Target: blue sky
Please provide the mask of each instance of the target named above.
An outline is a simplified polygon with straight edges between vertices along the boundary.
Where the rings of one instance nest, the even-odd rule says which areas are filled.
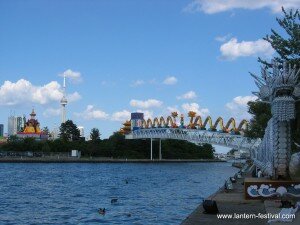
[[[111,0],[94,0],[20,1],[0,0],[0,123],[4,124],[7,131],[7,118],[11,113],[18,115],[28,114],[34,106],[42,127],[47,126],[51,128],[60,124],[59,101],[62,96],[62,73],[67,75],[67,90],[69,102],[67,106],[67,118],[73,120],[77,125],[84,126],[86,136],[93,127],[98,127],[104,139],[122,126],[122,122],[129,116],[129,112],[142,111],[148,116],[168,116],[173,109],[185,113],[189,110],[194,110],[204,117],[210,114],[214,119],[221,115],[226,120],[233,116],[240,120],[244,117],[248,118],[246,102],[254,98],[250,92],[257,90],[248,72],[259,73],[258,55],[270,59],[274,53],[270,45],[261,39],[273,29],[281,31],[274,18],[281,16],[280,7],[285,4],[289,7],[299,8],[299,1],[291,0],[287,1],[255,0],[235,1],[223,0],[173,0],[146,1],[136,0],[123,1]]]

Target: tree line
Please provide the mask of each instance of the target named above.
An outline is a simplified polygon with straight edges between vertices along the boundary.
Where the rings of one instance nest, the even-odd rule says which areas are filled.
[[[0,145],[0,150],[5,151],[19,151],[42,152],[46,153],[55,152],[69,152],[72,150],[80,150],[83,157],[100,157],[138,159],[150,159],[150,140],[126,140],[124,135],[117,132],[113,133],[109,138],[101,140],[101,135],[98,128],[93,128],[90,133],[90,140],[86,141],[80,134],[79,130],[72,120],[69,120],[61,124],[60,129],[59,138],[54,140],[39,141],[32,138],[28,138],[20,139],[15,136],[11,136],[6,144]],[[198,145],[184,141],[176,140],[164,140],[162,143],[162,154],[164,159],[213,159],[214,148],[210,144]],[[158,141],[153,141],[153,158],[159,158],[159,145]]]

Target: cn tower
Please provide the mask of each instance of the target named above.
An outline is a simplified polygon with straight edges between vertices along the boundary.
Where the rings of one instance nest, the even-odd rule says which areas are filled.
[[[63,88],[63,96],[60,102],[61,104],[61,122],[64,123],[66,122],[66,107],[68,100],[67,102],[66,93],[66,77],[64,73]]]

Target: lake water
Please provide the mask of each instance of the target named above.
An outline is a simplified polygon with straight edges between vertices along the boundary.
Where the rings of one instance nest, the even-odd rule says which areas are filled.
[[[0,224],[104,224],[113,224],[168,225],[179,224],[201,203],[203,199],[218,190],[224,183],[225,179],[238,171],[228,163],[166,163],[156,164],[140,163],[64,164],[42,164],[36,163],[28,164],[0,163]],[[97,210],[103,206],[107,210],[105,216],[99,215]],[[118,198],[117,203],[111,204],[111,198]]]

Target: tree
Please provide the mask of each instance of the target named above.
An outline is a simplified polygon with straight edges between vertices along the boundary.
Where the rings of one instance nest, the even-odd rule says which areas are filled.
[[[282,11],[285,17],[281,18],[276,18],[278,23],[284,30],[286,34],[286,38],[282,36],[277,32],[271,28],[271,35],[268,35],[263,39],[269,42],[278,55],[274,58],[279,62],[282,63],[283,61],[287,61],[293,64],[300,66],[300,15],[299,10],[295,10],[295,11],[291,9],[288,13],[282,7]],[[272,67],[272,64],[258,57],[258,61],[269,68]]]
[[[297,65],[298,68],[300,68],[300,15],[299,10],[291,10],[287,13],[282,7],[283,18],[276,18],[277,21],[281,28],[285,31],[285,35],[281,36],[276,30],[271,29],[271,34],[266,36],[264,40],[268,41],[276,52],[275,60],[282,64],[285,60],[289,63]],[[260,102],[249,102],[249,113],[253,115],[253,119],[251,119],[246,135],[250,137],[263,137],[266,126],[268,121],[271,117],[270,105]],[[292,124],[292,135],[294,139],[298,142],[300,142],[300,101],[296,105],[296,122]],[[272,63],[262,59],[258,57],[258,62],[267,68],[272,68]]]
[[[16,142],[20,140],[17,135],[10,135],[8,138],[8,142]]]
[[[42,149],[42,152],[51,152],[51,149],[48,143],[46,142],[44,143],[43,143],[42,147],[41,151]]]
[[[95,128],[94,128],[91,130],[90,137],[93,142],[97,142],[95,141],[100,140],[100,135],[101,135],[99,131],[99,129]]]
[[[80,132],[76,125],[77,124],[74,124],[72,120],[67,120],[66,122],[61,124],[60,129],[60,133],[59,135],[62,140],[67,141],[75,141],[80,139]]]
[[[97,152],[98,149],[99,151],[99,146],[94,142],[89,142],[87,145],[86,151],[84,151],[88,154],[89,154],[90,157],[95,155]]]
[[[256,102],[248,102],[249,109],[248,112],[253,116],[251,120],[247,130],[246,130],[245,134],[247,137],[256,138],[262,138],[264,135],[266,126],[267,127],[268,122],[272,116],[271,113],[271,109],[269,104],[258,101],[254,101]]]
[[[49,133],[49,130],[47,126],[42,129],[42,130],[44,134],[49,135],[50,131]]]
[[[37,144],[35,138],[27,137],[23,139],[23,151],[33,151],[37,150]]]
[[[235,149],[230,149],[232,150],[228,151],[227,155],[232,156],[233,156],[236,151],[239,151]]]

